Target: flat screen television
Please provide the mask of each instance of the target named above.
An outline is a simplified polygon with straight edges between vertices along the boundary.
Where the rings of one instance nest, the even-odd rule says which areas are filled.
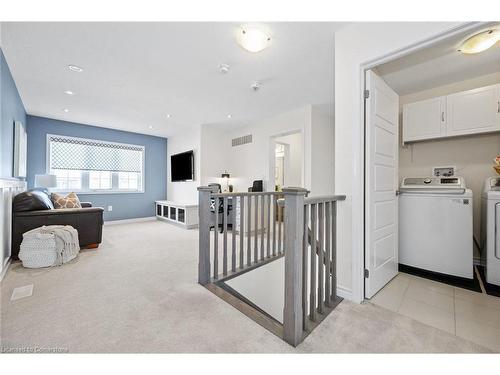
[[[194,180],[194,154],[193,150],[173,155],[171,155],[171,182],[180,181],[185,181]]]

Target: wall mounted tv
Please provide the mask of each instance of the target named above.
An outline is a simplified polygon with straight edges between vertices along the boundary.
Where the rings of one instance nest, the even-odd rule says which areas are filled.
[[[193,150],[173,155],[171,155],[171,182],[180,181],[187,181],[194,180],[194,154]]]

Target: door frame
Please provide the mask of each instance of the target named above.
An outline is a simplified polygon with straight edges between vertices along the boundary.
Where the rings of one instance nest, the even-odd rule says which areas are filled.
[[[356,149],[361,151],[358,153],[354,152],[354,165],[361,172],[358,174],[353,174],[353,194],[352,199],[353,203],[352,212],[352,235],[351,239],[352,257],[352,293],[351,297],[354,302],[360,303],[365,300],[364,280],[365,258],[365,228],[367,223],[365,215],[366,209],[365,204],[367,187],[366,172],[366,155],[369,150],[369,142],[366,142],[365,104],[364,93],[366,88],[365,73],[368,70],[373,69],[377,66],[397,59],[407,55],[432,46],[447,39],[468,31],[478,30],[483,27],[487,27],[492,22],[471,22],[456,27],[450,30],[437,34],[430,38],[425,39],[420,42],[412,44],[397,50],[391,53],[383,55],[360,64],[359,70],[360,84],[358,97],[361,116],[358,121],[358,125],[353,137],[357,137],[359,143]],[[359,203],[355,205],[356,200]]]

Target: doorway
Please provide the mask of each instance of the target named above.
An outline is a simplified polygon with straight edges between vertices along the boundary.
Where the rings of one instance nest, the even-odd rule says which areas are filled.
[[[273,190],[280,191],[285,186],[304,187],[304,143],[302,132],[298,132],[291,133],[284,135],[280,135],[272,138],[271,147],[273,155],[271,159],[270,171],[275,185]]]

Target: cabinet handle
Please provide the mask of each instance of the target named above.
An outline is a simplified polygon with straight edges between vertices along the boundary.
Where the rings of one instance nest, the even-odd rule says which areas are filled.
[[[442,111],[441,116],[441,121],[444,122],[445,121],[444,116],[444,111]]]

